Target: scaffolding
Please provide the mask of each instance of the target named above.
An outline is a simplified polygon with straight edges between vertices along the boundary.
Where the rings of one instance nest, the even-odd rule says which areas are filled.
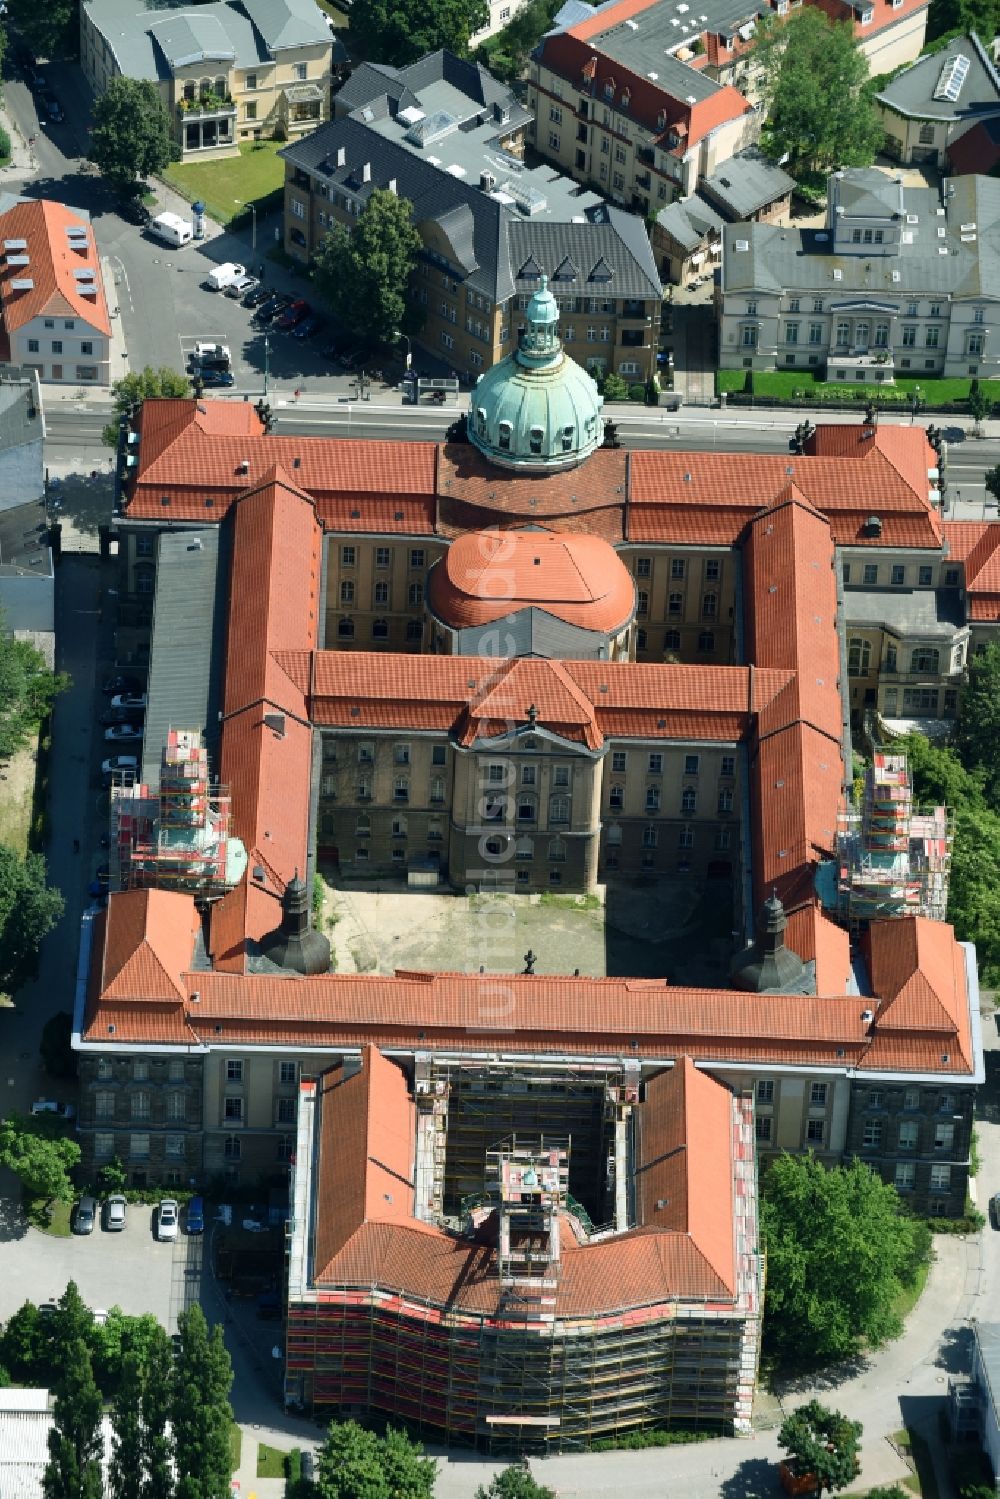
[[[112,779],[110,814],[111,888],[157,888],[189,891],[204,896],[220,895],[238,883],[246,869],[247,857],[243,844],[230,833],[231,799],[227,788],[209,780],[208,753],[199,730],[169,729],[163,750],[158,793],[136,779],[131,772],[121,772]]]
[[[838,868],[837,908],[839,917],[852,931],[871,920],[916,914],[943,921],[946,916],[953,824],[947,807],[917,808],[913,802],[912,781],[905,755],[877,750],[868,764],[861,807],[847,807],[838,816],[837,848]]]

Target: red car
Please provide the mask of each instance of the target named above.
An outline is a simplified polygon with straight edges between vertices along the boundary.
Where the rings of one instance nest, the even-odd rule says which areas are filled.
[[[275,327],[282,330],[288,330],[294,328],[310,314],[310,307],[308,302],[302,299],[297,299],[275,320]]]

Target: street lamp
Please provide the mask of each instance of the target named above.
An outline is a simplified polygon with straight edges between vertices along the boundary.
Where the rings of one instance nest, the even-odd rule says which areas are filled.
[[[405,366],[408,371],[411,367],[412,362],[411,343],[411,338],[403,332],[397,331],[396,336],[397,339],[404,339],[407,345],[406,362]]]
[[[911,393],[910,401],[911,409],[911,425],[915,422],[915,418],[921,406],[922,402],[919,385],[916,385]]]
[[[256,209],[254,202],[237,199],[233,201],[240,206],[245,206],[249,208],[252,216],[252,253],[256,255],[257,232]]]

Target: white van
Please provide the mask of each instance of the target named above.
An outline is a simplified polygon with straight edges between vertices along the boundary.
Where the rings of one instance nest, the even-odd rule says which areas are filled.
[[[194,233],[192,222],[170,212],[164,212],[152,219],[147,227],[150,234],[168,244],[179,248],[192,240]]]
[[[215,291],[220,291],[227,287],[237,279],[246,275],[246,268],[241,264],[233,262],[226,262],[215,267],[208,275],[202,284],[205,288]]]

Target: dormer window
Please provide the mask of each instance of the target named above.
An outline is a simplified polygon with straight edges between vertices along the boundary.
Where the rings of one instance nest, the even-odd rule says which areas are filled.
[[[529,438],[529,446],[531,454],[536,455],[541,455],[544,432],[543,427],[535,426],[530,429]]]
[[[616,89],[616,84],[614,78],[610,78],[605,82],[604,89],[604,94],[607,99],[612,100],[614,97]]]
[[[565,426],[562,432],[562,448],[563,452],[569,452],[573,450],[575,432],[573,426]]]
[[[508,421],[502,421],[499,423],[498,436],[498,446],[500,450],[509,451],[511,446],[512,424]]]
[[[658,113],[657,120],[657,125],[660,130],[664,129],[666,124],[666,112],[662,110]]]
[[[630,89],[626,87],[622,90],[621,101],[622,107],[627,109],[629,107],[631,96]]]

